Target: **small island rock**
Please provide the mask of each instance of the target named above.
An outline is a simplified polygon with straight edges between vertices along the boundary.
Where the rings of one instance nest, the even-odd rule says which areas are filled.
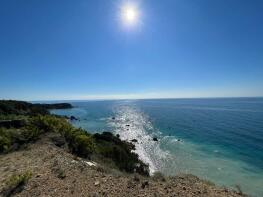
[[[153,141],[158,141],[157,137],[153,137]]]
[[[137,143],[139,141],[136,139],[132,139],[131,142]]]

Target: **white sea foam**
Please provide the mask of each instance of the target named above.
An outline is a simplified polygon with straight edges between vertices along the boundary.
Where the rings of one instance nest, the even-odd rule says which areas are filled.
[[[161,149],[159,142],[153,141],[153,137],[160,132],[154,132],[154,136],[148,132],[154,129],[151,123],[148,119],[147,116],[140,111],[135,107],[128,105],[122,105],[117,107],[116,107],[115,111],[116,115],[114,120],[110,119],[109,124],[115,129],[115,133],[120,135],[120,138],[123,140],[130,141],[134,139],[138,141],[135,145],[136,149],[134,152],[138,154],[140,159],[146,163],[149,164],[150,174],[152,174],[156,171],[160,171],[165,163],[165,162],[169,157],[169,153]]]

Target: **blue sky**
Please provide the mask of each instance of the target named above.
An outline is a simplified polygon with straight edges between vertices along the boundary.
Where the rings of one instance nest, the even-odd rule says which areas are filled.
[[[29,0],[1,0],[0,5],[0,99],[11,99],[36,100],[120,98],[156,98],[179,97],[213,97],[236,96],[263,96],[263,1],[259,0],[164,0],[136,0],[131,2],[137,5],[139,14],[138,23],[127,29],[120,18],[120,7],[126,2],[122,0],[47,0],[43,1]]]

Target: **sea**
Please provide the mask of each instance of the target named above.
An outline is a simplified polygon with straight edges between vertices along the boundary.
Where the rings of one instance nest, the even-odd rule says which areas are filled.
[[[52,113],[60,115],[75,116],[80,120],[71,121],[74,126],[83,128],[91,133],[100,133],[105,131],[109,131],[115,134],[119,134],[121,139],[129,141],[135,139],[137,140],[135,152],[139,155],[139,158],[149,165],[151,175],[156,172],[160,172],[167,176],[171,176],[179,174],[192,174],[213,182],[219,186],[235,189],[239,186],[243,192],[253,196],[263,196],[263,98],[201,98],[199,99],[157,99],[135,100],[69,101],[75,108],[69,109],[51,110]],[[158,141],[152,140],[156,137]]]

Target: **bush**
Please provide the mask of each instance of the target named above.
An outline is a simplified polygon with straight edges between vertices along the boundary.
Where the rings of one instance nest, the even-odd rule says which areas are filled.
[[[69,142],[71,140],[75,141],[74,140],[74,135],[76,135],[80,132],[75,132],[76,129],[68,123],[65,119],[56,117],[51,115],[39,115],[37,116],[31,117],[26,121],[25,122],[26,126],[19,129],[11,128],[10,129],[4,128],[0,128],[0,153],[7,152],[11,150],[14,144],[15,146],[13,147],[19,147],[24,144],[30,142],[37,140],[40,136],[41,134],[49,132],[55,132],[59,133],[66,138],[66,135]]]
[[[143,175],[149,175],[149,167],[141,161],[139,160],[138,155],[131,151],[135,148],[133,144],[123,141],[122,141],[111,133],[107,132],[105,132],[101,134],[96,134],[93,136],[95,140],[96,144],[96,150],[97,154],[103,155],[103,156],[111,159],[120,170],[123,170],[130,173],[136,172]]]
[[[25,173],[18,175],[14,175],[12,176],[7,180],[5,185],[6,185],[2,192],[1,192],[3,196],[8,197],[13,195],[13,194],[18,192],[22,190],[24,186],[32,176],[32,173],[30,171],[26,171]]]
[[[54,132],[59,133],[65,138],[68,144],[71,151],[75,154],[82,157],[89,157],[92,152],[94,151],[94,146],[93,139],[85,130],[79,129],[74,128],[70,123],[68,123],[66,119],[50,115],[44,115],[46,116],[39,115],[38,116],[32,117],[30,120],[26,130],[24,131],[24,135],[26,139],[30,140],[34,140],[38,138],[42,133],[50,132]]]
[[[0,153],[5,152],[6,152],[10,149],[11,145],[11,137],[5,129],[1,128],[0,129]]]
[[[94,152],[95,146],[92,138],[89,136],[82,134],[80,135],[76,135],[74,139],[74,141],[71,148],[73,153],[78,155],[79,156],[84,157],[88,157]]]
[[[63,135],[74,129],[65,119],[56,117],[51,115],[47,115],[43,116],[44,115],[39,115],[31,118],[27,127],[26,126],[27,130],[25,133],[25,137],[28,139],[36,139],[40,134],[48,132],[54,132],[59,133]]]

